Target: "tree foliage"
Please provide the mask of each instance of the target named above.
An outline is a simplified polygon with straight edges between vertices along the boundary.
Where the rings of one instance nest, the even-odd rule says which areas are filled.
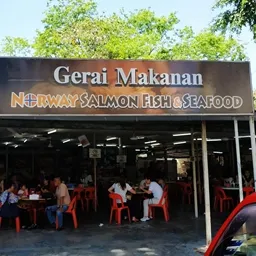
[[[214,20],[214,26],[215,30],[220,30],[221,32],[225,32],[229,30],[236,33],[241,33],[242,29],[246,27],[250,27],[249,28],[253,34],[254,41],[256,38],[256,0],[218,0],[213,9],[218,11],[220,9],[220,13]]]
[[[2,55],[13,56],[31,56],[32,54],[32,49],[31,45],[28,40],[18,37],[14,37],[6,36],[3,40],[0,45],[0,53],[4,54]]]
[[[10,38],[3,42],[2,52],[6,55],[16,56],[32,54],[39,57],[82,58],[126,59],[157,59],[174,60],[178,59],[193,60],[243,60],[246,58],[243,47],[235,40],[226,36],[206,30],[196,35],[190,27],[178,28],[179,21],[175,13],[171,13],[167,16],[157,16],[151,9],[143,9],[128,13],[121,10],[120,13],[114,13],[110,15],[98,14],[96,3],[91,0],[87,1],[83,0],[50,0],[43,21],[44,29],[37,32],[35,39],[30,45],[26,39],[21,39],[21,44],[17,46],[18,38]]]

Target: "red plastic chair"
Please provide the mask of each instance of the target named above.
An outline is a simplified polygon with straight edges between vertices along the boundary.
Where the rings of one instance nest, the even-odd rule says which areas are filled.
[[[90,203],[91,201],[94,206],[95,204],[95,200],[98,200],[95,197],[95,187],[87,187],[89,188],[85,188],[84,193],[85,191],[85,198],[86,202],[87,212],[89,212],[89,209]]]
[[[110,225],[112,222],[113,214],[115,211],[115,219],[118,225],[119,224],[120,226],[121,222],[121,213],[123,210],[127,210],[128,214],[128,219],[131,224],[131,220],[129,207],[124,205],[122,197],[118,194],[114,193],[110,193],[112,194],[109,194],[109,198],[112,199],[112,204],[110,218]],[[119,202],[121,203],[117,203],[117,200],[121,201]],[[122,206],[118,207],[118,205],[119,204]]]
[[[20,231],[20,219],[21,218],[17,217],[15,219],[16,228],[16,232],[19,233]],[[0,226],[1,228],[2,218],[2,217],[0,217]]]
[[[78,188],[74,188],[72,196],[72,200],[75,196],[76,198],[77,199],[75,200],[80,201],[82,210],[84,211],[84,202],[82,192],[83,194],[85,189],[82,187],[76,187]]]
[[[214,205],[214,209],[217,210],[218,202],[220,206],[220,212],[223,212],[223,209],[226,205],[228,210],[230,209],[230,202],[233,208],[234,206],[234,202],[232,197],[228,197],[225,192],[221,187],[215,187],[215,196]]]
[[[166,199],[167,209],[169,209],[169,186],[166,184],[164,187],[164,192],[166,192]]]
[[[191,200],[193,192],[192,185],[193,184],[189,183],[182,182],[178,184],[181,186],[182,192],[182,204],[185,204],[186,198],[188,202],[190,204],[191,204]]]
[[[244,187],[243,190],[244,194],[245,192],[245,197],[246,197],[255,192],[253,187]]]
[[[158,204],[149,204],[149,212],[149,216],[151,215],[150,213],[152,213],[152,215],[153,219],[155,215],[155,208],[160,208],[162,209],[164,214],[165,220],[167,223],[169,220],[169,216],[167,200],[167,191],[164,191],[162,197],[159,202]]]
[[[73,219],[74,227],[76,230],[78,226],[78,224],[76,214],[76,204],[77,200],[76,195],[72,200],[67,211],[63,213],[67,214],[71,214]],[[58,229],[58,219],[56,215],[56,229]]]

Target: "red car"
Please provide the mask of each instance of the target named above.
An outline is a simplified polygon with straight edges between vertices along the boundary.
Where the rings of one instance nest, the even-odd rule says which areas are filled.
[[[221,227],[212,241],[208,249],[204,255],[207,256],[227,256],[231,255],[236,256],[256,256],[256,193],[253,193],[245,198],[233,211],[229,216]]]

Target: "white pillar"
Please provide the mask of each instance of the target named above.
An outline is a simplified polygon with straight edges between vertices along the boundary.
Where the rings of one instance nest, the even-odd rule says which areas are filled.
[[[237,171],[238,175],[239,189],[239,193],[240,203],[243,199],[243,185],[242,176],[241,165],[240,148],[239,138],[238,123],[237,119],[235,117],[234,121],[234,125],[235,139],[236,153]]]
[[[249,119],[250,134],[251,140],[252,156],[253,167],[254,181],[254,186],[256,192],[256,151],[255,134],[255,129],[254,120],[254,116],[250,116]]]
[[[205,206],[205,212],[206,232],[206,244],[209,245],[211,241],[212,237],[211,226],[211,217],[210,198],[209,178],[208,163],[207,144],[206,126],[206,122],[204,121],[202,121],[202,150],[203,166],[204,186]]]
[[[195,152],[194,137],[194,133],[192,128],[191,130],[191,156],[192,164],[193,176],[193,180],[194,196],[194,204],[195,218],[198,218],[198,205],[197,188],[197,180],[196,169],[195,156]]]

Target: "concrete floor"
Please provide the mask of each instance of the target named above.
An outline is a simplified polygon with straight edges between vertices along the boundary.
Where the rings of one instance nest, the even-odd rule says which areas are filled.
[[[156,220],[145,223],[127,224],[125,223],[120,226],[107,224],[107,218],[104,217],[103,226],[99,227],[99,219],[103,220],[102,216],[97,216],[93,215],[89,216],[84,215],[79,217],[79,228],[76,230],[72,229],[72,225],[68,219],[64,220],[66,229],[60,232],[49,229],[27,231],[22,230],[20,234],[16,234],[14,229],[8,230],[0,230],[0,256],[7,256],[73,256],[77,255],[96,256],[107,256],[152,255],[165,256],[169,255],[182,256],[198,255],[193,249],[205,245],[204,218],[203,213],[199,219],[195,220],[191,211],[182,211],[177,213],[173,213],[169,222],[165,223],[160,215]],[[220,224],[215,221],[214,227],[217,229]]]

